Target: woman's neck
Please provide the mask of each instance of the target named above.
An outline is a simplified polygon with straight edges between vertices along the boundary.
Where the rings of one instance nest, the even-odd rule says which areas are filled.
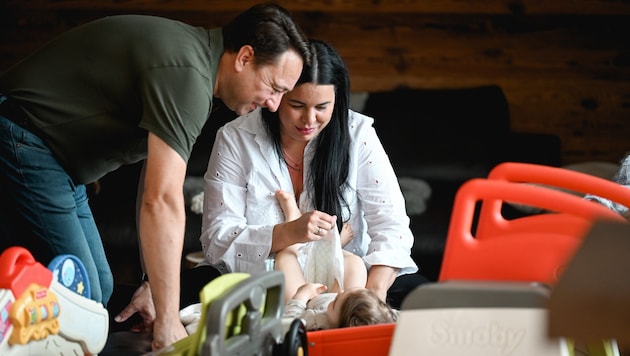
[[[298,141],[290,139],[281,138],[281,145],[283,154],[286,156],[288,155],[291,160],[299,161],[303,160],[304,153],[307,142]]]
[[[291,179],[296,198],[298,200],[303,188],[303,176],[304,154],[306,143],[302,144],[301,142],[282,140],[282,153],[284,161],[287,166]]]

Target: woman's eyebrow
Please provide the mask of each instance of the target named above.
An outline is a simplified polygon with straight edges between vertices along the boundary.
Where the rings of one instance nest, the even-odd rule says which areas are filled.
[[[292,103],[298,104],[305,105],[304,103],[299,100],[295,99],[290,99],[288,100]]]

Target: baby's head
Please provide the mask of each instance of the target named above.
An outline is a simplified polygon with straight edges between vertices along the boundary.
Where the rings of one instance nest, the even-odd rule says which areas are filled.
[[[330,322],[333,327],[347,327],[379,324],[397,322],[397,312],[384,302],[380,300],[374,292],[368,289],[361,288],[352,290],[340,292],[335,300],[328,305],[328,317]]]

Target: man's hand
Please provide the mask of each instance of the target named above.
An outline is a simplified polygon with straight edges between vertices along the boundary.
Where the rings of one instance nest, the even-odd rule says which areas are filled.
[[[169,320],[156,319],[153,332],[152,350],[157,351],[169,347],[175,342],[188,336],[187,332],[178,315],[177,317],[168,319]]]
[[[142,317],[142,324],[137,325],[132,328],[132,331],[141,332],[152,332],[156,314],[151,292],[150,286],[148,282],[143,282],[134,293],[130,302],[115,318],[115,321],[120,323],[125,321],[133,315],[137,313]]]
[[[143,282],[141,286],[135,292],[130,303],[115,317],[115,321],[120,323],[125,321],[137,312],[142,317],[142,324],[135,325],[131,330],[137,332],[153,333],[152,350],[155,351],[162,349],[187,336],[185,328],[178,317],[167,320],[156,319],[156,313],[154,305],[150,286],[148,282]]]

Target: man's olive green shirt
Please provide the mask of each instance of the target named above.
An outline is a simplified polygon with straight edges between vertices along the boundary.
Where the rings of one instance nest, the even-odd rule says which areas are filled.
[[[222,29],[210,30],[159,17],[135,15],[121,15],[100,19],[73,29],[50,42],[0,76],[0,93],[16,100],[32,123],[39,128],[38,132],[76,183],[82,184],[94,181],[125,164],[135,163],[147,157],[147,131],[152,132],[163,140],[187,162],[193,145],[212,109],[213,92],[219,59],[223,51]]]

